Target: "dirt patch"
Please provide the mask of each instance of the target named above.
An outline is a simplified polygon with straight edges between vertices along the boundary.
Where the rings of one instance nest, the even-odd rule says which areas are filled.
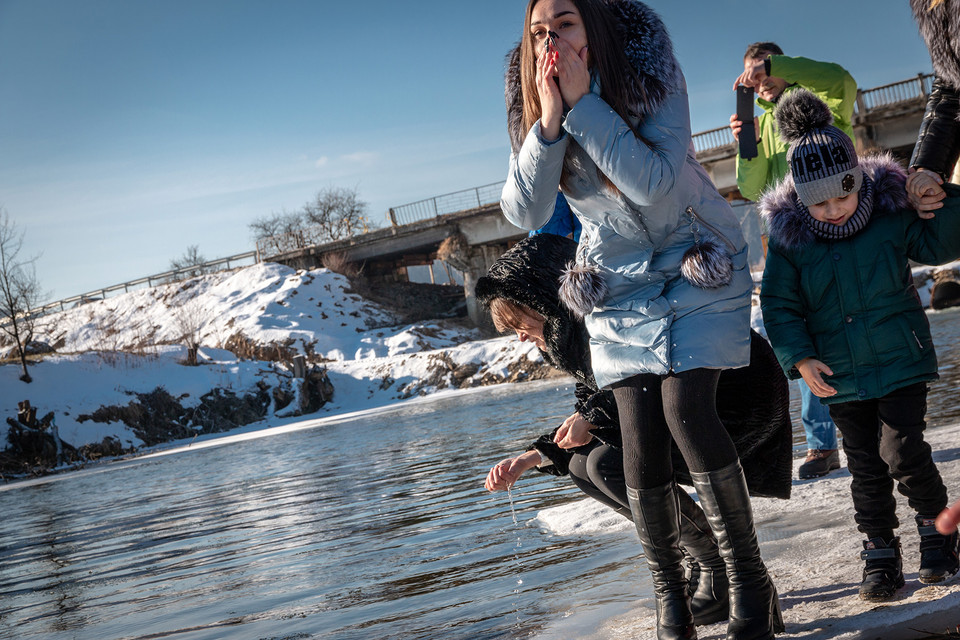
[[[352,288],[345,293],[355,293],[394,312],[402,324],[434,319],[460,317],[467,315],[463,286],[456,285],[444,285],[408,282],[378,283],[362,279],[355,279],[350,281]]]
[[[254,360],[274,362],[281,362],[290,361],[297,352],[293,345],[293,339],[289,339],[281,343],[272,343],[262,344],[255,342],[240,333],[235,333],[229,337],[221,348],[231,352],[237,357],[243,360]]]
[[[457,364],[446,351],[428,355],[429,376],[412,381],[398,388],[398,399],[405,399],[418,395],[422,396],[432,391],[452,388],[461,389],[515,382],[530,381],[565,377],[565,374],[541,361],[532,361],[526,358],[511,363],[507,366],[506,375],[489,370],[483,372],[483,366],[477,363]],[[395,380],[389,377],[384,377],[379,388],[384,389],[394,384]]]

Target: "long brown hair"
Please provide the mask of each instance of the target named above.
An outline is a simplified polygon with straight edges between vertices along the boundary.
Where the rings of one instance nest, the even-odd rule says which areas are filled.
[[[643,86],[625,52],[619,28],[613,15],[602,0],[570,0],[579,12],[584,25],[589,51],[589,63],[591,71],[597,74],[601,91],[601,97],[627,124],[639,138],[637,128],[632,124],[628,86],[636,86],[642,91]],[[523,104],[523,130],[528,132],[543,114],[536,82],[537,54],[533,35],[531,31],[532,12],[539,0],[529,0],[524,18],[524,31],[520,45],[520,79]],[[598,173],[610,188],[616,189],[605,175],[597,168]],[[569,171],[565,162],[561,186],[568,176]]]

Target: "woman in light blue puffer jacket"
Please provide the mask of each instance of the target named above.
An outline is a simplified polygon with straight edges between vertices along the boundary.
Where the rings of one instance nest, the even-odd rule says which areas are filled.
[[[727,638],[772,638],[782,627],[776,594],[759,554],[746,485],[736,452],[716,413],[715,398],[719,370],[748,365],[751,279],[747,259],[747,247],[734,214],[695,159],[691,138],[686,88],[664,26],[653,10],[635,0],[530,0],[521,42],[509,58],[506,97],[513,154],[500,205],[509,221],[523,228],[537,229],[550,219],[558,186],[583,225],[576,264],[564,275],[560,297],[586,320],[596,383],[613,389],[621,419],[628,496],[657,592],[659,639],[695,637],[677,545],[676,493],[668,455],[672,435],[690,467],[701,503],[718,538],[730,581],[731,615]]]

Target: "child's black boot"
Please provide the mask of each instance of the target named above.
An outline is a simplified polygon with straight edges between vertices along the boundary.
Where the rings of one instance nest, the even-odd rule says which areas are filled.
[[[938,583],[948,579],[957,573],[960,562],[958,558],[958,534],[956,530],[950,535],[939,534],[934,525],[936,517],[919,515],[916,519],[920,540],[920,550],[921,556],[919,574],[919,580],[926,584]]]
[[[861,599],[869,601],[880,601],[892,599],[897,590],[904,586],[905,582],[902,567],[901,549],[899,537],[893,537],[888,543],[881,537],[874,537],[863,542],[864,549],[861,553],[861,559],[866,561],[859,593]]]

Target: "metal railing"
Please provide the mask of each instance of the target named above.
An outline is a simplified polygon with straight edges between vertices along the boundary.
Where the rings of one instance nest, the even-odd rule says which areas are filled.
[[[484,205],[499,202],[504,181],[450,193],[396,207],[390,208],[387,215],[392,225],[397,226],[446,214],[480,207]]]
[[[863,114],[875,109],[891,106],[903,102],[925,100],[931,91],[934,77],[932,74],[920,74],[916,77],[908,80],[881,86],[859,92],[857,102],[857,112]]]
[[[729,145],[733,145],[736,141],[729,126],[724,126],[698,133],[692,136],[694,146],[696,153],[702,153],[706,151],[722,148]]]
[[[268,260],[272,257],[301,249],[322,244],[329,242],[329,230],[324,227],[316,226],[294,231],[282,233],[257,240],[257,252],[264,260]]]
[[[65,310],[85,303],[106,298],[113,294],[123,293],[143,287],[149,288],[155,285],[169,282],[203,273],[211,273],[232,268],[248,261],[252,264],[258,262],[258,253],[254,251],[249,251],[244,253],[205,262],[201,264],[156,274],[140,278],[49,303],[30,312],[35,317]]]

